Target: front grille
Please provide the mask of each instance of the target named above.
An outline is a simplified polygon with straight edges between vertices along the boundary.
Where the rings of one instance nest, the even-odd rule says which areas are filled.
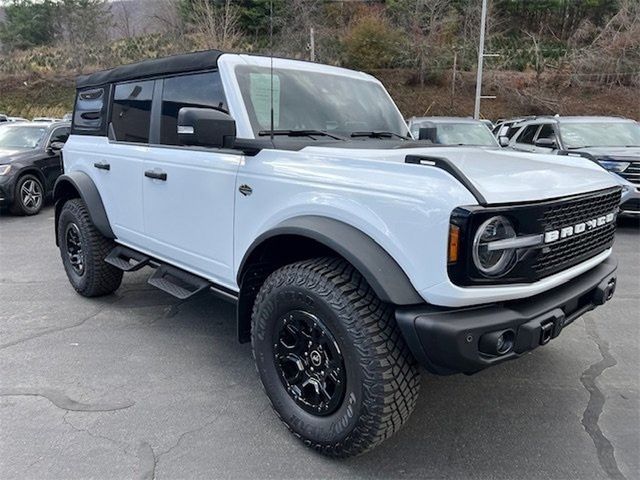
[[[543,278],[576,265],[610,248],[613,244],[616,226],[613,222],[550,244],[541,249],[532,267],[537,278]],[[620,189],[615,189],[574,198],[560,204],[551,206],[545,210],[539,219],[544,231],[556,230],[600,217],[613,212],[617,212],[621,194]]]
[[[630,182],[640,186],[640,161],[631,161],[629,166],[625,170],[618,174]],[[625,161],[629,161],[629,159],[620,158],[616,158],[616,160]]]
[[[461,250],[458,262],[453,262],[448,265],[448,274],[453,283],[461,286],[507,284],[528,284],[570,268],[604,252],[613,245],[616,226],[615,218],[597,227],[597,218],[618,213],[621,194],[621,187],[616,187],[580,195],[526,204],[504,205],[481,207],[458,207],[452,214],[451,223],[460,228],[460,237],[466,248]],[[499,278],[488,278],[479,272],[473,261],[473,247],[474,237],[480,226],[487,220],[495,215],[502,215],[511,220],[519,236],[535,236],[552,231],[558,231],[558,237],[562,236],[562,229],[570,228],[572,235],[541,245],[519,251],[518,261],[509,273]],[[584,223],[584,231],[577,233],[573,230],[575,226]],[[596,220],[594,227],[592,220]]]

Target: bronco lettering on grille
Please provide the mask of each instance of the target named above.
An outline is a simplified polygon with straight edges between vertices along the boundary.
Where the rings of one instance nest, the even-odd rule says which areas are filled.
[[[547,231],[544,235],[544,243],[547,244],[579,234],[590,231],[614,221],[616,216],[614,212],[573,225],[554,230]]]

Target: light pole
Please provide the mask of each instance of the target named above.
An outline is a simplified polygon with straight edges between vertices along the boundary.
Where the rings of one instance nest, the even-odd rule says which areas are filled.
[[[478,55],[477,77],[476,82],[475,106],[474,113],[474,118],[479,120],[482,85],[483,64],[486,20],[487,8],[487,0],[482,0],[482,7],[481,18],[480,33]]]

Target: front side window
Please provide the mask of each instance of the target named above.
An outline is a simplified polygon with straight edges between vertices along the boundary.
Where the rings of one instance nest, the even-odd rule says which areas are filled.
[[[59,142],[64,143],[66,142],[68,138],[70,133],[70,129],[67,127],[63,127],[54,130],[50,139],[49,143]]]
[[[636,147],[640,146],[640,124],[633,122],[582,122],[578,123],[560,123],[560,133],[564,144],[566,148],[604,147]]]
[[[30,126],[3,126],[0,130],[0,149],[13,149],[24,150],[37,148],[43,140],[43,139],[47,131],[47,126],[38,127]]]
[[[348,136],[355,132],[366,132],[370,131],[387,132],[404,136],[408,134],[406,123],[385,91],[378,83],[354,77],[317,72],[287,69],[275,69],[271,78],[269,68],[245,65],[237,66],[235,72],[255,136],[267,135],[271,127],[271,107],[273,101],[273,130],[318,130],[344,136]]]
[[[538,134],[537,139],[548,139],[555,140],[555,132],[552,124],[543,124]]]
[[[177,121],[179,110],[184,107],[214,108],[224,111],[228,110],[219,72],[209,72],[205,73],[166,78],[164,81],[162,98],[160,144],[179,145],[177,130]]]
[[[116,85],[115,89],[111,119],[114,134],[117,141],[131,142],[136,143],[149,143],[149,134],[154,81],[142,81]]]
[[[519,136],[516,141],[518,143],[529,144],[533,144],[534,140],[535,134],[539,127],[539,125],[531,125],[524,128],[523,132]]]

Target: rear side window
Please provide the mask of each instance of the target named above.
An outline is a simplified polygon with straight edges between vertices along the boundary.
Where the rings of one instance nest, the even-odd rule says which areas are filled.
[[[532,144],[534,140],[535,134],[539,127],[539,125],[531,125],[524,128],[523,132],[519,135],[516,141],[517,143]]]
[[[117,141],[140,143],[149,143],[149,134],[154,81],[143,81],[141,82],[134,82],[116,85],[115,90],[111,118],[111,122],[113,129],[113,133]]]
[[[105,130],[106,118],[106,88],[101,87],[82,90],[77,93],[76,102],[73,117],[73,129],[74,133],[99,135]]]
[[[177,130],[177,121],[179,110],[184,107],[213,108],[227,110],[226,100],[219,73],[215,72],[204,73],[165,78],[163,88],[161,112],[160,143],[168,145],[179,145]]]

